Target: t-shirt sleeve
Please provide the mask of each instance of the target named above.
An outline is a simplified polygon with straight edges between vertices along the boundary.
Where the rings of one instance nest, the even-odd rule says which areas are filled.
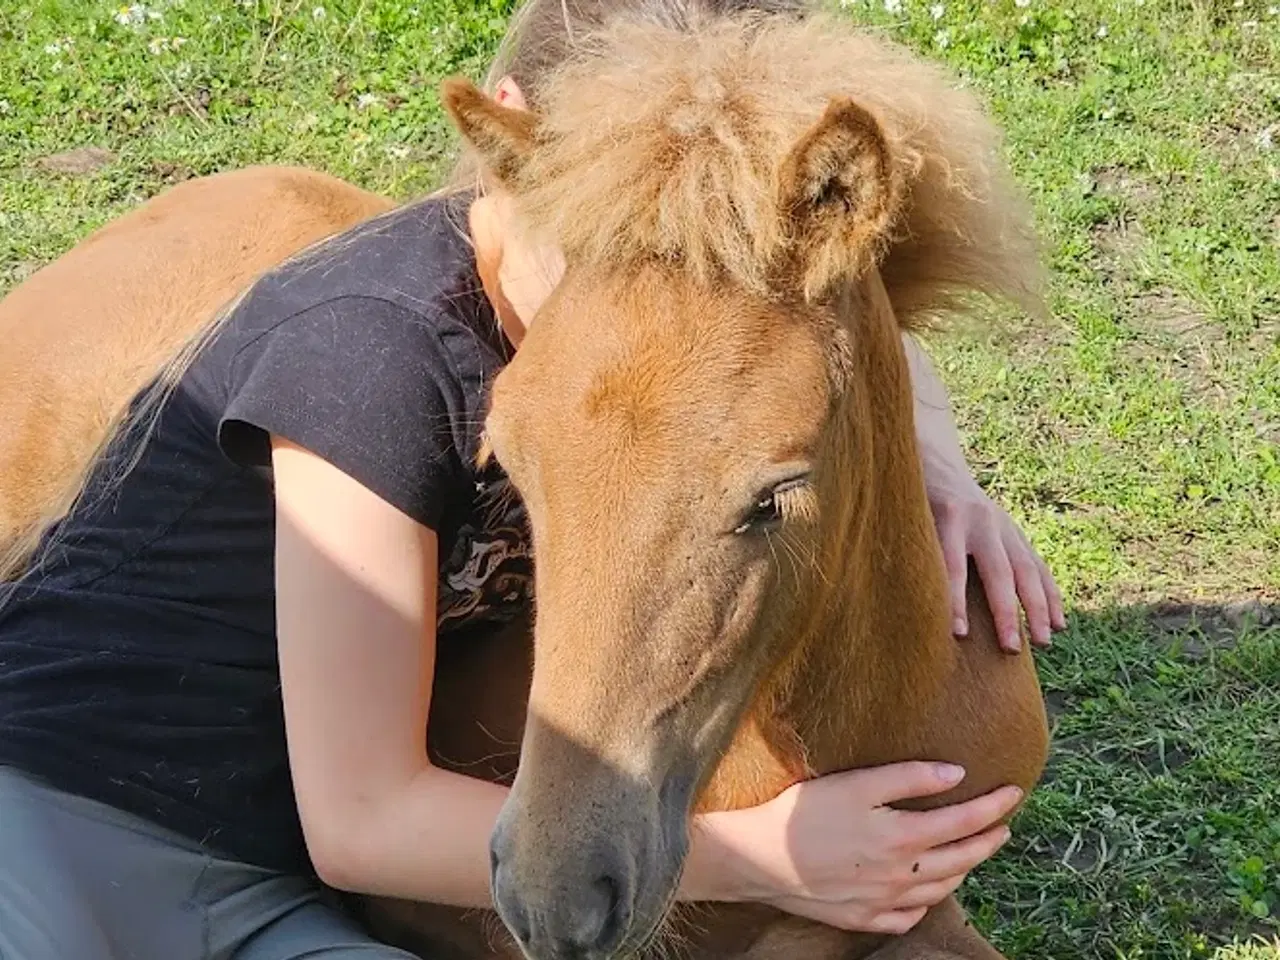
[[[243,466],[266,466],[271,462],[270,435],[280,435],[323,458],[417,521],[438,530],[442,515],[459,496],[467,476],[462,446],[466,444],[464,386],[455,374],[438,329],[431,319],[394,303],[373,298],[347,297],[322,303],[293,316],[241,347],[231,367],[227,406],[219,424],[218,439],[224,454]]]

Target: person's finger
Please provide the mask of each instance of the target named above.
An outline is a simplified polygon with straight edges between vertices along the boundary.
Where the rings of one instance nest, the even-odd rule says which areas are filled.
[[[1021,646],[1019,627],[1020,618],[1015,577],[1002,539],[988,530],[982,534],[979,543],[970,545],[996,625],[998,639],[1001,647],[1011,653],[1017,653]]]
[[[1007,552],[1010,558],[1018,597],[1025,612],[1029,631],[1033,643],[1040,646],[1048,646],[1050,642],[1049,607],[1040,572],[1034,561],[1032,548],[1017,533],[1008,537]]]
[[[935,883],[953,876],[966,874],[998,851],[1008,840],[1011,835],[1009,828],[1002,824],[961,840],[932,848],[917,858],[910,868],[912,876],[918,884]],[[899,907],[920,905],[899,903]]]
[[[1006,786],[965,802],[921,812],[899,811],[897,815],[901,832],[898,847],[932,848],[962,840],[994,826],[996,822],[1011,812],[1022,798],[1022,791],[1016,787]]]
[[[908,761],[883,766],[866,768],[832,776],[856,780],[864,801],[873,806],[881,806],[904,800],[937,795],[953,788],[963,780],[965,773],[964,768],[950,764],[921,761]]]
[[[967,871],[937,881],[921,884],[912,888],[903,895],[895,905],[895,909],[899,911],[935,906],[958,889],[967,875]]]
[[[1066,629],[1065,606],[1063,596],[1046,562],[1036,553],[1035,558],[1049,604],[1051,629],[1059,631]]]
[[[940,540],[949,582],[952,618],[952,630],[955,635],[962,637],[968,634],[967,602],[966,594],[968,559],[963,525],[957,522],[954,516],[946,516],[940,527]]]

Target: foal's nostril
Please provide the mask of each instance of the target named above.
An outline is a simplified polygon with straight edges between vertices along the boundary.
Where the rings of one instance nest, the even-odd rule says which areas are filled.
[[[529,914],[520,898],[512,895],[509,884],[504,883],[503,873],[495,861],[493,866],[492,881],[492,888],[495,902],[502,920],[518,943],[525,947],[529,945],[532,934],[532,925],[529,918]]]
[[[593,883],[590,909],[584,910],[582,935],[579,939],[579,946],[603,954],[608,954],[618,947],[626,936],[630,920],[630,911],[625,902],[619,881],[612,876],[602,875]]]
[[[601,842],[597,849],[580,849],[564,860],[518,842],[519,837],[501,817],[490,842],[491,887],[496,910],[526,956],[536,960],[605,960],[616,955],[632,933],[636,890],[627,846]]]
[[[499,832],[491,840],[489,851],[491,889],[495,904],[502,919],[511,933],[521,945],[527,946],[532,933],[529,914],[524,903],[513,892],[508,869],[504,869],[498,848],[503,842]]]
[[[631,922],[631,911],[622,890],[622,884],[615,878],[605,874],[595,879],[577,898],[577,903],[566,915],[570,921],[563,930],[565,935],[559,943],[557,956],[611,956],[626,938]]]

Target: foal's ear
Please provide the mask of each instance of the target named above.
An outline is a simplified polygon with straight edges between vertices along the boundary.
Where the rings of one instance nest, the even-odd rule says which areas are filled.
[[[798,284],[807,300],[821,299],[836,282],[858,276],[875,263],[881,246],[901,203],[902,186],[879,122],[869,112],[848,98],[834,99],[818,122],[804,134],[778,169],[778,203],[786,234],[791,238],[784,260],[788,283]]]
[[[460,133],[477,153],[486,171],[508,189],[515,191],[525,160],[533,148],[537,121],[533,113],[504,107],[480,90],[469,80],[463,77],[449,77],[442,85],[443,104]]]

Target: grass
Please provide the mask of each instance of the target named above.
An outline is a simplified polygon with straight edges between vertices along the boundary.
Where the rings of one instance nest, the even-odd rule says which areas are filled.
[[[949,63],[986,96],[1008,131],[1008,156],[1033,195],[1053,274],[1053,321],[943,337],[934,345],[981,481],[1014,513],[1051,564],[1070,598],[1072,628],[1040,662],[1056,725],[1053,764],[1006,852],[972,876],[963,893],[980,924],[1012,958],[1280,958],[1280,553],[1280,70],[1280,7],[1255,0],[946,0],[850,0],[846,11]],[[450,70],[479,75],[510,14],[510,0],[172,0],[122,9],[98,0],[16,0],[0,8],[0,292],[97,226],[180,178],[256,162],[306,163],[402,198],[432,185],[453,141],[440,113],[435,84]],[[85,146],[109,152],[49,160]]]

